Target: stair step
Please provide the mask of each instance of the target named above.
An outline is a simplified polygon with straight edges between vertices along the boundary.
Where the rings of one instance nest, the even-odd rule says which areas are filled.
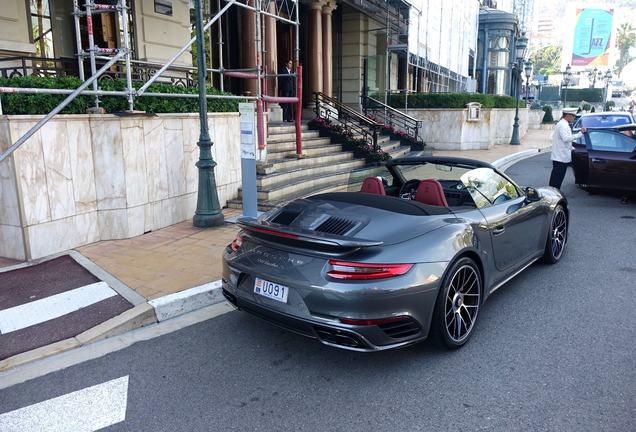
[[[308,190],[300,190],[281,199],[265,200],[259,198],[258,203],[258,211],[267,211],[285,202],[304,197],[321,193],[344,191],[354,192],[359,191],[363,180],[367,177],[385,174],[386,170],[383,166],[376,166],[357,171],[354,179],[348,179],[344,181],[334,181],[326,183]],[[242,200],[239,198],[228,201],[228,207],[238,209],[242,209]]]
[[[410,147],[411,146],[401,146],[387,152],[391,155],[392,158],[396,158],[401,157],[411,152]]]
[[[350,171],[362,168],[366,165],[365,159],[351,159],[336,163],[330,162],[323,164],[313,165],[309,167],[292,169],[261,176],[257,176],[257,187],[260,189],[269,189],[277,187],[281,185],[299,181],[321,174],[331,174]]]
[[[269,153],[275,152],[286,151],[294,151],[295,153],[296,147],[295,139],[294,141],[276,142],[267,142],[267,148]],[[308,148],[327,145],[331,144],[330,138],[323,138],[320,137],[316,138],[302,139],[302,145],[303,149]]]
[[[401,145],[400,141],[394,140],[392,141],[388,141],[381,144],[380,143],[380,148],[385,152],[389,152],[395,149],[400,147]],[[405,148],[407,148],[406,145]]]
[[[360,184],[365,178],[378,172],[377,167],[366,167],[364,168],[336,174],[324,174],[296,180],[269,189],[257,190],[257,196],[259,201],[266,201],[275,202],[286,201],[297,197],[311,195],[322,189],[335,185],[346,185],[350,184],[355,185]],[[242,197],[240,189],[238,198]]]
[[[307,157],[321,156],[333,154],[342,152],[342,146],[338,144],[333,144],[323,145],[325,144],[316,146],[303,147],[302,154]],[[277,159],[282,159],[288,156],[292,156],[296,155],[296,151],[294,147],[290,149],[285,149],[273,151],[268,149],[268,156]]]
[[[269,160],[269,163],[272,165],[274,172],[278,172],[298,168],[303,168],[326,163],[336,163],[347,160],[353,159],[353,152],[337,152],[339,153],[296,159],[290,158],[274,160]]]
[[[273,124],[269,123],[268,129],[271,136],[271,134],[291,133],[295,133],[295,127],[293,123],[279,124]],[[301,131],[308,131],[309,129],[307,124],[301,124]]]
[[[296,137],[295,131],[294,133],[280,133],[272,134],[271,132],[267,139],[268,143],[277,142],[295,141]],[[319,131],[303,131],[301,136],[303,140],[308,138],[312,138],[319,137]]]

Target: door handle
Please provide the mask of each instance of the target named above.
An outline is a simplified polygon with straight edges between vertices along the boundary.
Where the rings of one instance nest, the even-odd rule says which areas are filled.
[[[594,158],[592,158],[592,161],[593,163],[597,163],[602,164],[608,162],[604,159]]]
[[[499,226],[495,228],[494,228],[492,232],[495,236],[499,235],[505,232],[505,227],[503,226]]]

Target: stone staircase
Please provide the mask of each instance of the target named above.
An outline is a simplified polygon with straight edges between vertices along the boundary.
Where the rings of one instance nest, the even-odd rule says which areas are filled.
[[[305,123],[302,127],[303,158],[297,160],[295,146],[295,129],[293,125],[285,124],[269,125],[269,136],[267,140],[268,165],[260,169],[257,178],[258,210],[266,211],[281,203],[294,199],[325,192],[360,190],[361,182],[368,176],[380,175],[385,168],[376,164],[368,165],[364,159],[354,158],[353,152],[344,151],[340,144],[332,144],[329,138],[319,137],[319,131],[310,131]],[[378,136],[378,143],[382,149],[394,158],[402,156],[410,151],[409,147],[401,146],[399,141],[391,140],[389,136]],[[242,202],[239,190],[239,198],[227,202],[230,208],[241,208]]]

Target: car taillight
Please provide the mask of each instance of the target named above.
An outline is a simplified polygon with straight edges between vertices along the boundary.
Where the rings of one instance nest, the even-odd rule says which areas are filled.
[[[332,278],[344,280],[367,280],[389,278],[405,274],[413,267],[413,264],[379,264],[348,262],[333,260],[328,260],[331,268],[326,274]]]
[[[242,245],[243,241],[243,237],[241,233],[238,233],[236,237],[232,242],[230,246],[233,252],[235,252],[239,250]]]

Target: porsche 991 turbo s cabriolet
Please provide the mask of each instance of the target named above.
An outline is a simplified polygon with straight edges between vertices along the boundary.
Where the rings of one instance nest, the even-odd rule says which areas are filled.
[[[567,239],[569,215],[566,198],[555,188],[521,188],[505,175],[486,163],[469,159],[434,157],[404,157],[387,161],[387,178],[371,177],[364,180],[360,191],[324,193],[286,203],[256,218],[239,218],[241,230],[224,252],[222,286],[224,297],[236,307],[284,328],[332,346],[359,351],[375,351],[401,347],[430,338],[449,348],[457,348],[466,343],[473,334],[481,306],[492,292],[540,258],[551,264],[558,262],[563,255]]]

